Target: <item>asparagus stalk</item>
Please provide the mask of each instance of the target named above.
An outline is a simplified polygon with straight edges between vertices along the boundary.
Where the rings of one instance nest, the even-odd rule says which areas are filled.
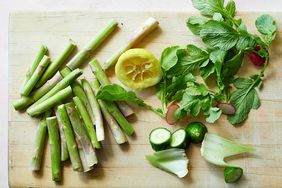
[[[80,170],[82,167],[79,155],[78,149],[76,143],[75,138],[68,115],[65,108],[64,104],[58,106],[58,119],[61,124],[62,124],[63,130],[64,135],[65,135],[67,146],[73,169],[74,170]]]
[[[76,80],[71,84],[71,85],[73,92],[75,96],[79,97],[79,98],[82,102],[86,108],[88,113],[90,116],[92,123],[94,123],[94,118],[95,120],[94,114],[91,108],[90,104],[84,91],[80,83]],[[67,67],[65,69],[60,72],[63,77],[67,76],[71,71],[72,70]]]
[[[31,108],[28,109],[27,112],[30,116],[35,116],[40,114],[50,109],[56,105],[60,104],[61,102],[67,98],[72,94],[72,90],[70,86],[68,86],[68,87],[60,91],[54,95],[42,102],[36,105]]]
[[[60,149],[58,123],[56,117],[50,117],[46,119],[48,129],[49,139],[51,154],[51,160],[52,176],[52,180],[55,181],[60,181],[61,179],[61,173],[60,154]]]
[[[22,98],[14,102],[14,107],[16,110],[20,110],[28,106],[33,103],[35,103],[32,105],[36,105],[44,101],[52,96],[61,90],[65,88],[69,85],[77,78],[82,74],[82,70],[78,69],[76,69],[69,74],[55,86],[50,90],[42,93],[40,89],[36,91],[31,93],[30,96],[26,97],[22,97]]]
[[[158,24],[159,24],[157,20],[153,18],[150,18],[146,20],[140,28],[136,29],[134,33],[123,47],[119,50],[111,57],[105,62],[105,69],[107,69],[114,65],[117,61],[118,59],[121,55],[123,53],[127,50],[131,48],[139,42],[152,31],[156,28],[157,28]]]
[[[70,39],[66,47],[65,48],[61,53],[51,64],[46,70],[40,79],[36,84],[36,88],[38,88],[44,84],[47,80],[51,78],[66,61],[72,53],[76,47],[76,44]]]
[[[45,142],[46,138],[47,128],[46,118],[49,117],[50,117],[51,113],[50,111],[47,111],[42,117],[37,128],[36,133],[34,146],[32,159],[31,163],[31,167],[33,171],[39,171],[41,166],[41,163],[44,151]]]
[[[89,83],[86,79],[83,79],[81,80],[83,88],[86,94],[87,98],[89,102],[94,115],[95,121],[94,120],[95,124],[94,122],[96,129],[97,137],[98,141],[103,141],[105,136],[103,122],[103,120],[101,112],[100,107],[95,96],[91,87]]]
[[[61,161],[67,161],[65,160],[69,159],[69,155],[66,141],[65,135],[64,135],[62,122],[60,121],[59,116],[58,110],[56,107],[55,111],[56,117],[57,117],[59,130],[60,136],[60,140],[61,156]]]
[[[72,83],[76,81],[76,77],[77,79],[83,73],[81,69],[75,69],[75,70],[71,72],[62,80],[53,88],[46,94],[34,103],[31,107],[36,105],[44,101],[52,96],[61,90],[67,87],[72,84]],[[35,95],[36,97],[38,96],[36,95]]]
[[[115,21],[111,21],[95,38],[78,53],[74,56],[66,66],[65,68],[67,67],[73,70],[77,68],[86,61],[89,57],[102,43],[114,30],[117,26],[117,22]],[[44,94],[56,85],[62,78],[61,74],[57,72],[56,74],[43,85],[39,88],[40,92],[43,92]]]
[[[37,55],[34,61],[29,68],[26,74],[26,78],[23,86],[24,87],[34,72],[40,62],[44,55],[46,55],[48,50],[46,46],[45,45],[41,45],[38,53],[37,54]]]
[[[108,111],[106,105],[103,100],[99,99],[98,98],[98,102],[100,106],[104,117],[115,139],[117,143],[118,144],[122,144],[126,142],[127,142],[126,136],[125,135],[121,129],[116,121]],[[97,79],[95,79],[92,84],[95,94],[97,94],[99,87],[99,83]]]
[[[132,109],[128,104],[127,106],[127,103],[123,101],[117,101],[116,103],[120,110],[122,114],[126,117],[128,117],[134,114],[134,111]]]
[[[102,68],[97,60],[94,59],[89,63],[93,73],[94,73],[97,78],[101,84],[103,86],[111,84],[110,80],[109,79],[106,75]],[[116,104],[118,105],[118,106],[124,116],[127,117],[135,113],[133,111],[131,108],[127,103],[123,102],[120,102]]]
[[[94,165],[98,163],[94,148],[92,146],[86,131],[79,117],[79,115],[77,111],[73,102],[71,102],[66,104],[65,103],[65,107],[73,129],[75,135],[76,141],[78,147],[79,153],[83,168],[83,171],[86,172],[92,169]]]
[[[105,104],[108,110],[116,120],[125,132],[128,135],[132,135],[134,132],[134,130],[130,123],[128,122],[118,108],[115,103],[107,101],[105,101]],[[96,59],[94,59],[89,63],[93,73],[94,73],[96,77],[102,86],[109,84],[109,81],[106,75],[102,69],[99,63]]]
[[[96,37],[92,39],[93,40],[81,50],[67,65],[68,68],[74,69],[78,67],[88,59],[91,55],[102,43],[117,27],[118,23],[114,20],[111,20],[105,28],[101,31],[100,31]]]
[[[100,149],[101,147],[100,143],[99,142],[97,139],[96,132],[94,128],[90,117],[85,107],[82,102],[78,97],[74,97],[73,100],[83,121],[84,123],[84,125],[89,137],[94,148]]]
[[[44,56],[37,67],[28,81],[23,88],[21,94],[24,96],[28,96],[32,90],[35,86],[38,81],[43,74],[45,70],[50,63],[50,58],[48,56]]]

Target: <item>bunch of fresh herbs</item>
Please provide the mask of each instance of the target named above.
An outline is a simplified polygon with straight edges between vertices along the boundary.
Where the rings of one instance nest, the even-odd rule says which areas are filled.
[[[248,32],[246,26],[241,19],[236,19],[235,14],[236,8],[233,0],[229,0],[226,4],[223,0],[192,0],[193,6],[201,12],[202,16],[192,16],[187,21],[187,26],[192,33],[200,37],[205,45],[205,49],[189,44],[184,48],[177,46],[168,47],[163,52],[160,61],[164,75],[159,87],[158,92],[163,105],[162,110],[166,111],[169,105],[167,101],[171,103],[179,103],[180,107],[175,114],[176,118],[180,118],[187,114],[196,117],[202,112],[207,116],[206,122],[214,123],[220,116],[223,111],[215,104],[224,103],[231,105],[236,109],[234,114],[228,116],[229,122],[234,125],[241,123],[247,118],[251,109],[257,109],[260,105],[260,100],[256,89],[262,88],[264,73],[269,63],[269,52],[270,46],[276,35],[276,24],[270,15],[263,15],[258,17],[255,23],[257,30],[262,34],[260,36]],[[258,74],[253,74],[246,78],[237,77],[237,74],[241,66],[245,53],[254,53],[259,57],[264,59],[263,67]],[[197,73],[204,81],[209,80],[215,77],[217,87],[216,91],[212,90],[204,84],[197,81]]]

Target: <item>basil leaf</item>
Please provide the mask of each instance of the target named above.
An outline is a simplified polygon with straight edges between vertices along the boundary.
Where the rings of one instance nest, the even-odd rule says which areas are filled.
[[[161,66],[163,70],[167,71],[172,67],[178,62],[178,59],[177,52],[180,47],[178,46],[171,46],[173,47],[169,47],[165,49],[162,53],[160,61]]]
[[[239,78],[234,81],[234,85],[237,89],[236,91],[232,93],[230,102],[236,107],[236,111],[234,115],[232,115],[228,116],[228,118],[229,122],[235,126],[241,123],[246,120],[251,109],[257,109],[260,105],[260,100],[257,93],[256,88],[255,90],[256,83],[254,80],[246,78]]]
[[[194,35],[199,35],[203,24],[204,24],[209,20],[204,17],[192,16],[191,17],[190,16],[186,22],[186,24],[187,26]]]

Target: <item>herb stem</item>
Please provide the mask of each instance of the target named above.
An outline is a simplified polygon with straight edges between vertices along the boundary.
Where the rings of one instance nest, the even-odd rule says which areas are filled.
[[[166,87],[166,78],[164,74],[163,79],[164,77],[163,82],[163,90],[161,96],[162,105],[162,109],[163,113],[161,114],[163,114],[167,111],[166,98],[166,92],[167,94]]]
[[[164,111],[158,108],[155,108],[145,103],[143,103],[142,106],[149,110],[153,111],[154,112],[158,115],[163,118],[164,116],[165,118]]]

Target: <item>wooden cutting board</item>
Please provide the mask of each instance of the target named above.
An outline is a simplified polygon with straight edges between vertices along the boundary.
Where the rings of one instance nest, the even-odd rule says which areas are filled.
[[[63,181],[56,185],[51,179],[50,153],[48,145],[45,152],[42,171],[38,174],[32,172],[29,168],[36,127],[39,120],[30,118],[27,114],[15,111],[12,106],[12,102],[19,97],[19,89],[22,85],[27,68],[33,60],[37,50],[42,43],[47,45],[52,59],[60,52],[69,38],[75,41],[80,49],[113,17],[120,23],[119,28],[96,52],[94,56],[103,62],[126,41],[134,29],[143,23],[145,19],[153,15],[160,23],[160,27],[142,41],[137,47],[145,47],[158,57],[164,48],[170,45],[185,45],[189,43],[200,43],[199,39],[191,34],[186,27],[185,20],[193,14],[186,12],[143,12],[139,13],[129,12],[82,12],[21,12],[11,14],[9,32],[9,165],[9,183],[11,187],[52,187],[58,185],[68,187],[191,187],[228,187],[223,178],[223,169],[207,163],[200,157],[200,145],[190,145],[187,153],[189,160],[189,173],[183,180],[153,167],[145,160],[145,155],[153,152],[148,142],[149,132],[154,128],[163,126],[173,130],[186,124],[185,122],[175,126],[170,126],[162,119],[153,113],[142,108],[133,106],[136,116],[129,119],[136,131],[136,135],[129,139],[129,144],[118,146],[107,128],[106,139],[103,143],[103,149],[97,152],[99,163],[93,171],[88,173],[80,173],[72,171],[70,163],[63,164]],[[260,93],[262,104],[258,110],[253,110],[244,125],[236,128],[229,124],[224,116],[214,125],[208,125],[209,132],[213,132],[241,143],[254,145],[258,150],[251,154],[244,154],[229,161],[240,166],[244,169],[244,176],[237,185],[241,187],[282,187],[282,83],[281,64],[282,47],[281,30],[279,29],[277,38],[272,47],[270,66],[266,76],[265,86]],[[137,93],[147,102],[156,106],[160,105],[160,102],[154,94],[154,89],[148,89]],[[255,31],[254,23],[255,19],[260,13],[239,13],[248,26],[250,31]],[[242,68],[242,75],[260,71],[247,61]],[[83,66],[85,77],[91,80],[94,76],[86,62]],[[271,13],[277,22],[279,28],[281,28],[282,13]]]

